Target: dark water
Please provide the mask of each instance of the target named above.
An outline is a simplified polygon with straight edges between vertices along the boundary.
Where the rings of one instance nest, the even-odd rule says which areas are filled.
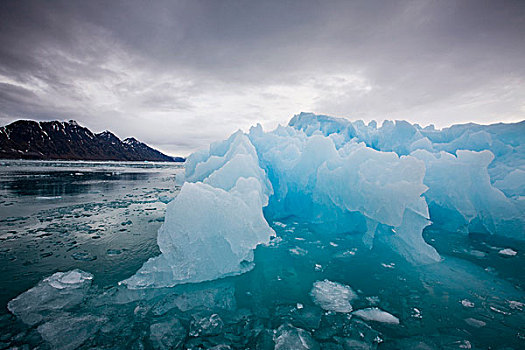
[[[173,163],[113,162],[53,162],[31,161],[0,161],[0,302],[4,313],[7,301],[34,285],[44,277],[55,272],[78,268],[95,273],[102,283],[116,283],[122,275],[132,275],[149,256],[158,254],[155,234],[163,221],[165,202],[174,197],[178,190],[175,185],[175,174],[180,171],[181,166]]]
[[[425,239],[437,248],[444,260],[438,264],[414,267],[386,248],[378,246],[369,251],[356,236],[319,233],[315,228],[296,222],[294,218],[272,224],[278,235],[269,245],[256,248],[254,269],[246,274],[209,282],[163,289],[132,291],[118,286],[117,282],[130,276],[150,257],[157,255],[156,232],[162,222],[165,203],[178,192],[173,179],[180,169],[172,164],[139,164],[10,162],[1,167],[0,263],[1,327],[0,348],[18,347],[35,348],[97,348],[274,349],[525,349],[525,263],[523,242],[492,236],[438,231],[429,226],[425,232]],[[56,271],[66,271],[77,268],[94,274],[93,284],[82,292],[82,301],[61,308],[40,310],[41,320],[29,327],[6,310],[7,302]],[[314,301],[310,292],[315,281],[329,280],[350,286],[359,297],[351,302],[354,310],[377,307],[397,317],[399,325],[360,319],[355,315],[324,310]],[[500,251],[506,247],[518,253],[514,256],[502,255]],[[38,299],[30,306],[38,309]]]

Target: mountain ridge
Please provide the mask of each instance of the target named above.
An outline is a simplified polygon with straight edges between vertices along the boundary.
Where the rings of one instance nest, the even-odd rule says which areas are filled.
[[[48,121],[18,120],[7,125],[0,127],[0,159],[70,160],[88,160],[139,161],[161,161],[172,162],[183,158],[169,156],[132,137],[122,140],[110,131],[106,130],[100,133],[95,133],[73,120],[67,121]]]

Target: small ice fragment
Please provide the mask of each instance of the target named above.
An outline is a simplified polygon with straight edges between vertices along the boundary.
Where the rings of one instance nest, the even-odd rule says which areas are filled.
[[[472,308],[476,305],[474,303],[466,299],[462,299],[464,300],[461,300],[461,304],[465,307]]]
[[[97,318],[93,316],[81,316],[75,317],[67,316],[57,318],[38,326],[37,330],[41,337],[50,344],[52,349],[70,350],[77,349],[85,342],[97,332],[100,327],[106,320],[101,318]]]
[[[163,195],[159,197],[159,201],[165,204],[167,204],[173,200],[174,198],[175,197],[171,197],[164,195]]]
[[[278,350],[292,349],[296,350],[319,349],[319,346],[315,340],[311,337],[310,333],[303,329],[294,327],[288,324],[284,324],[278,328],[274,336],[275,347],[273,349]]]
[[[510,248],[506,248],[504,249],[503,249],[498,252],[500,255],[507,256],[513,256],[517,255],[517,252]]]
[[[494,268],[489,266],[490,267],[486,267],[484,270],[489,273],[495,275],[497,274],[497,272]]]
[[[218,314],[211,314],[213,315],[201,317],[197,315],[194,315],[190,325],[190,331],[189,335],[192,337],[205,336],[213,336],[221,334],[224,324],[222,320]]]
[[[74,260],[83,261],[92,261],[97,259],[97,257],[92,255],[87,252],[76,252],[71,255]]]
[[[486,324],[485,322],[477,319],[472,318],[468,318],[464,321],[469,325],[476,328],[480,328],[485,326]]]
[[[378,308],[374,307],[372,308],[368,308],[355,311],[353,315],[357,316],[365,320],[391,324],[399,324],[399,319],[391,314]]]
[[[482,258],[486,256],[486,253],[478,250],[470,250],[468,253],[473,256],[478,258]]]
[[[506,312],[495,307],[491,306],[490,305],[490,309],[495,312],[498,313],[505,315],[510,315],[510,313],[508,312]]]
[[[325,280],[315,282],[310,293],[315,303],[325,310],[346,313],[351,312],[352,308],[350,301],[358,297],[353,290],[348,286],[335,282]]]
[[[412,311],[413,309],[413,314],[411,316],[414,318],[422,319],[421,311],[417,308],[413,308]]]
[[[107,255],[112,256],[118,255],[122,253],[123,252],[119,249],[107,249]]]
[[[295,255],[302,256],[306,255],[308,252],[308,251],[299,247],[294,247],[296,248],[291,248],[289,251],[293,254]]]
[[[509,300],[508,302],[511,309],[518,310],[522,311],[525,305],[524,303],[516,301]]]
[[[351,256],[355,256],[356,252],[356,251],[355,247],[354,249],[338,253],[335,255],[334,256],[338,258],[345,258]]]
[[[366,299],[371,305],[375,305],[379,303],[379,301],[380,301],[378,296],[372,296],[370,297],[366,297]]]
[[[471,343],[467,340],[464,340],[460,342],[459,341],[458,345],[460,349],[471,349],[472,347]]]
[[[44,279],[44,282],[48,282],[51,286],[57,289],[73,288],[77,288],[81,286],[85,280],[93,280],[93,275],[77,269],[63,273],[61,272],[56,273],[53,275]]]
[[[276,222],[275,220],[274,225],[282,228],[285,228],[287,225],[281,222],[277,221]]]
[[[183,343],[186,337],[186,331],[178,319],[170,319],[170,321],[151,324],[150,329],[150,340],[154,349],[175,349],[180,347]]]

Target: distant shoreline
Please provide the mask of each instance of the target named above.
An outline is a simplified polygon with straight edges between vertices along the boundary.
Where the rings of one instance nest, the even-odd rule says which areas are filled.
[[[145,160],[141,161],[129,160],[100,160],[78,159],[26,159],[4,158],[0,158],[0,162],[10,161],[25,162],[64,162],[87,163],[151,163],[174,164],[184,164],[186,161],[163,161],[159,160],[151,161]]]

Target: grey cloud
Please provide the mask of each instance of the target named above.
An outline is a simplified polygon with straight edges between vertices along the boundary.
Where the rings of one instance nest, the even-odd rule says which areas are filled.
[[[93,129],[111,129],[121,136],[134,136],[173,152],[188,152],[208,142],[260,121],[270,126],[286,122],[292,114],[305,110],[365,119],[405,118],[424,124],[432,123],[443,126],[460,121],[490,121],[524,119],[525,83],[525,3],[519,0],[489,1],[418,1],[404,0],[382,1],[262,1],[11,1],[0,2],[0,103],[0,119],[63,117],[77,119]]]

